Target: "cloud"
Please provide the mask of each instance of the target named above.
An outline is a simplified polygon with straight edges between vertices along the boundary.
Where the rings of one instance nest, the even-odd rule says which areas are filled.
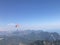
[[[56,29],[60,29],[60,24],[58,23],[54,23],[56,24],[47,24],[43,25],[45,24],[41,25],[23,25],[18,28],[20,30],[25,30],[29,29],[34,30],[50,30],[54,29],[52,30]],[[5,26],[0,27],[0,30],[3,31],[11,31],[16,30],[15,24],[16,25],[15,23],[10,23]]]
[[[9,23],[9,24],[2,26],[0,26],[0,31],[11,31],[16,30],[15,27],[16,24],[14,23]]]
[[[52,24],[47,24],[35,25],[28,25],[22,27],[24,28],[21,28],[26,30],[27,29],[38,30],[51,30],[60,29],[60,23],[50,23]]]
[[[10,23],[6,25],[10,26],[15,26],[17,24],[13,23]]]

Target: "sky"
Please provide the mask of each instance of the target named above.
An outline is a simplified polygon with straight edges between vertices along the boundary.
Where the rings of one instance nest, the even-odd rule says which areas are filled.
[[[20,29],[24,30],[28,29],[41,30],[52,30],[56,29],[54,30],[58,29],[59,31],[60,27],[60,0],[0,0],[0,28],[1,32],[3,29],[4,31],[7,30],[12,30],[16,28],[14,27],[17,23],[18,24],[20,25]]]

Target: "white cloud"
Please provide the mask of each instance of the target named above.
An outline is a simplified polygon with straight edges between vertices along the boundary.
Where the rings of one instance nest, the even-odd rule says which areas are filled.
[[[8,26],[15,26],[17,24],[13,23],[9,23]]]
[[[56,29],[60,29],[60,24],[58,23],[54,23],[56,24],[51,24],[39,25],[32,25],[34,26],[30,25],[31,26],[27,25],[23,25],[19,27],[19,30],[24,30],[28,29],[39,30],[49,30]],[[16,29],[15,25],[17,24],[11,23],[10,23],[5,26],[0,27],[0,30],[4,31],[2,30],[6,31],[4,30],[11,31],[16,30]]]

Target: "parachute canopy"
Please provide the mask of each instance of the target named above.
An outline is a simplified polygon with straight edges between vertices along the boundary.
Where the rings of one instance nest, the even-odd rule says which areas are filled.
[[[21,26],[18,24],[15,25],[16,29],[17,28]]]

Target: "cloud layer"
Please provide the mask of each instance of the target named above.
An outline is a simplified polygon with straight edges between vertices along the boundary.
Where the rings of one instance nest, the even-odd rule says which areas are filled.
[[[31,26],[27,25],[23,25],[18,28],[20,30],[28,30],[26,29],[33,30],[51,30],[60,29],[60,24],[56,23],[58,24],[51,24],[39,25],[29,25]],[[17,24],[11,23],[10,23],[5,26],[0,26],[0,31],[11,31],[16,30],[16,29],[15,25]]]

